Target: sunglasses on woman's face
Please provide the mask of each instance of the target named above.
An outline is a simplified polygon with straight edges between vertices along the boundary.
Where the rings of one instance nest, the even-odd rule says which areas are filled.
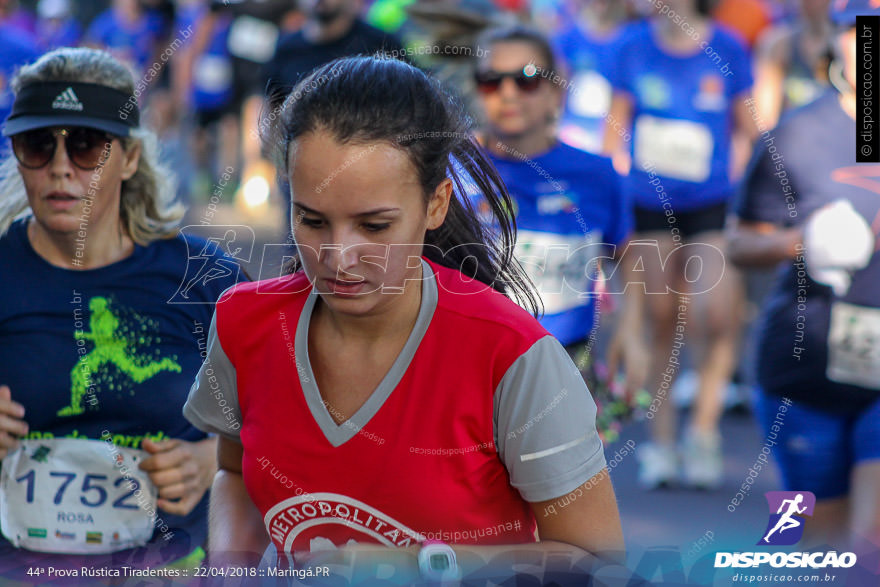
[[[537,90],[540,84],[542,78],[535,74],[527,76],[523,70],[512,72],[498,72],[490,70],[483,72],[478,72],[475,76],[476,85],[478,90],[484,94],[490,94],[498,91],[505,78],[511,78],[515,83],[519,90],[526,93],[531,93]]]
[[[62,135],[69,160],[77,167],[84,170],[93,170],[103,163],[109,157],[110,147],[114,137],[104,131],[79,127],[57,129],[45,128],[33,130],[14,135],[12,139],[13,152],[22,166],[29,169],[39,169],[48,164],[54,157],[57,146],[57,136]]]

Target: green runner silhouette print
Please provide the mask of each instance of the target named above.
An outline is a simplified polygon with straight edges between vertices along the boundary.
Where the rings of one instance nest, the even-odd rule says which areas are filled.
[[[154,340],[149,331],[155,329],[155,322],[136,317],[141,321],[140,329],[127,326],[111,309],[107,298],[95,296],[89,300],[90,317],[89,322],[90,332],[79,330],[74,331],[75,340],[91,341],[94,345],[93,349],[79,360],[71,372],[71,403],[57,412],[57,416],[72,416],[84,413],[83,400],[90,388],[90,374],[100,373],[101,382],[110,390],[122,389],[122,384],[106,366],[113,365],[133,382],[142,383],[161,371],[181,372],[181,366],[175,361],[176,356],[153,360],[148,356],[138,353],[135,347],[152,346],[152,342],[161,342],[158,338]],[[90,401],[91,406],[97,401]]]

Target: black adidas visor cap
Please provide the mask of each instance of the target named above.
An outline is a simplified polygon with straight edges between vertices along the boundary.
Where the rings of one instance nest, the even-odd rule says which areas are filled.
[[[101,130],[120,137],[130,136],[132,130],[139,127],[139,111],[136,97],[107,86],[88,83],[51,81],[31,83],[23,87],[16,96],[11,112],[4,125],[3,136],[11,136],[34,129],[61,126],[76,126]]]

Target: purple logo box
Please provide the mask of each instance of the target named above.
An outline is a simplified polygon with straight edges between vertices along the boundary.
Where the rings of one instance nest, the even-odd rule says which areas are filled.
[[[812,516],[814,510],[816,499],[812,492],[804,491],[773,491],[764,493],[769,507],[769,518],[767,526],[761,538],[757,544],[777,546],[792,545],[796,544],[802,538],[806,516]]]

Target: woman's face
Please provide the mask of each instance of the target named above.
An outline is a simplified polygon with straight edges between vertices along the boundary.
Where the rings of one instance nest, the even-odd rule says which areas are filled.
[[[450,179],[445,179],[431,196],[427,204],[414,167],[404,152],[385,143],[357,144],[339,144],[329,133],[318,131],[302,136],[292,144],[289,162],[293,234],[304,271],[331,310],[352,315],[365,315],[383,312],[397,300],[406,281],[420,279],[420,260],[426,230],[439,227],[444,221],[452,189]]]
[[[504,77],[495,91],[480,94],[490,127],[497,136],[516,138],[537,134],[546,133],[553,123],[554,114],[561,108],[561,90],[549,80],[556,72],[547,71],[548,65],[531,43],[522,41],[505,41],[492,44],[490,55],[479,64],[479,73],[514,73],[522,76],[524,67],[532,63],[537,68],[536,77],[540,78],[536,89],[530,91],[520,88],[511,77]],[[541,77],[542,71],[547,78]]]
[[[103,153],[110,152],[98,166],[91,170],[81,169],[71,161],[64,143],[69,137],[56,133],[54,154],[47,164],[37,169],[31,169],[19,164],[18,168],[24,183],[29,204],[39,227],[48,232],[70,236],[84,236],[80,232],[103,223],[118,224],[120,219],[120,202],[121,182],[133,176],[137,169],[140,152],[139,144],[132,146],[127,153],[118,139],[113,138],[101,146]]]

